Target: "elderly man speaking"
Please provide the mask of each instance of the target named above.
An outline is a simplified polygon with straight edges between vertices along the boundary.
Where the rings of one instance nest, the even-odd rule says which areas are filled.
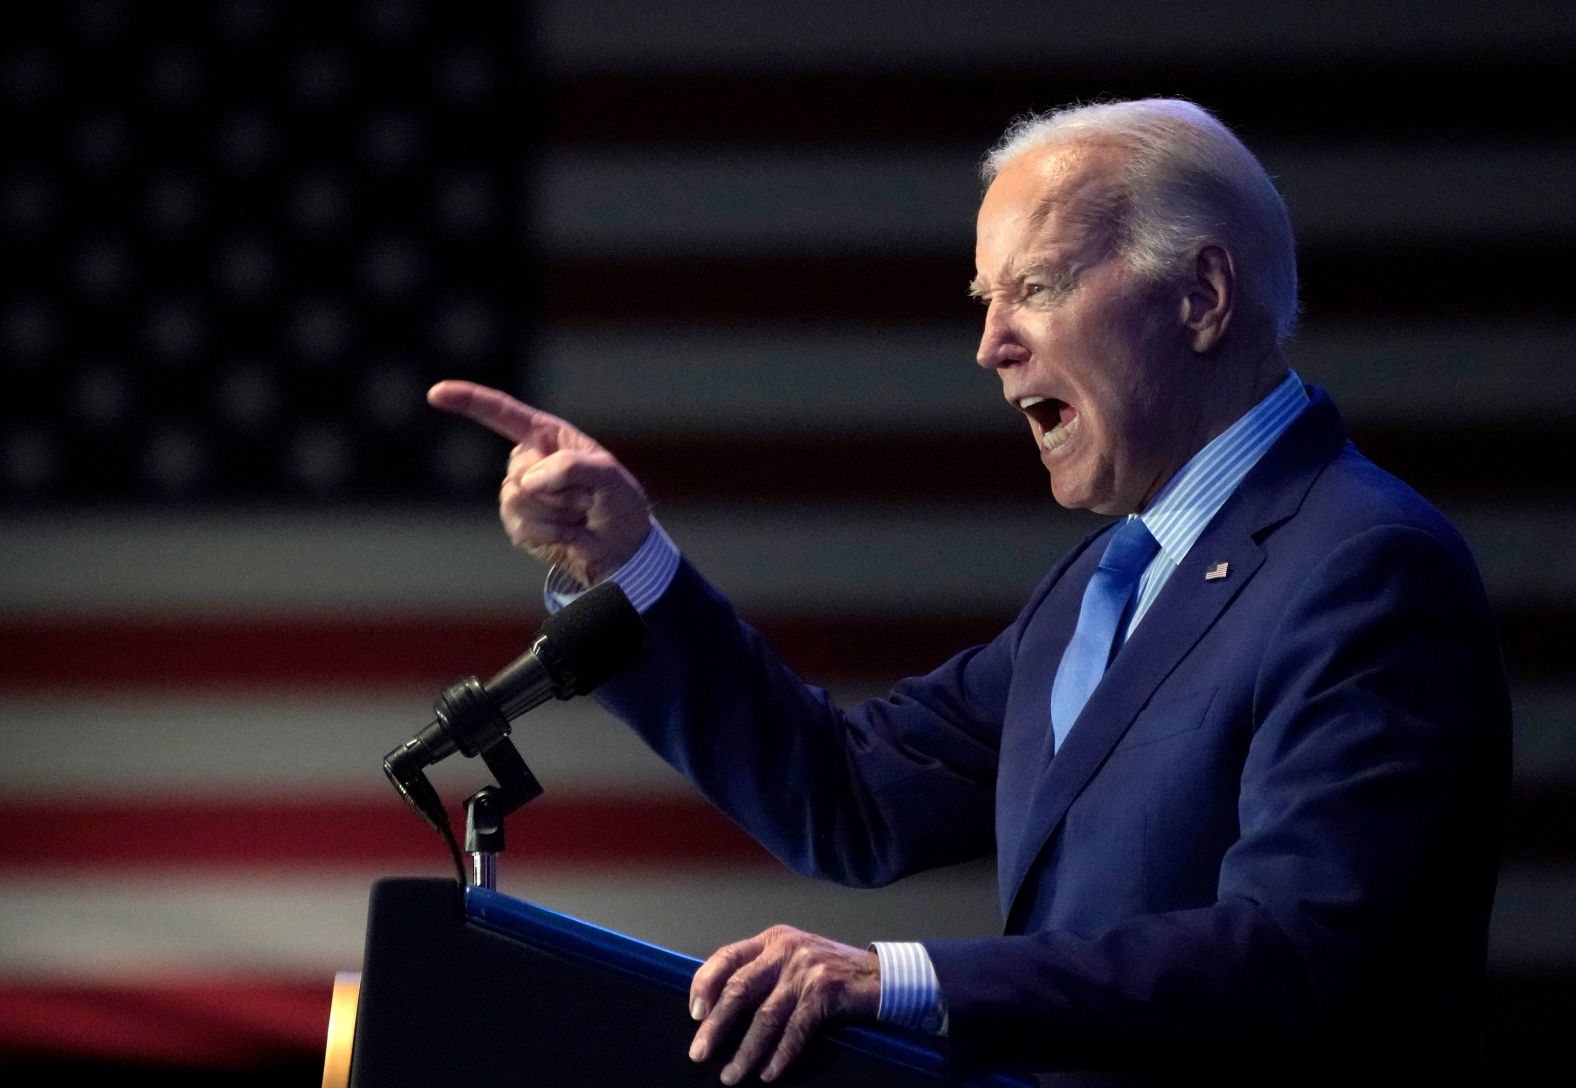
[[[1255,157],[1211,114],[1183,100],[1146,100],[1074,108],[1016,122],[986,159],[973,288],[985,311],[977,364],[999,374],[1005,398],[1022,412],[1058,503],[1116,516],[1045,575],[1009,628],[875,701],[843,709],[793,675],[664,535],[640,486],[607,450],[568,423],[477,385],[443,381],[429,399],[517,441],[499,497],[503,524],[513,543],[547,563],[550,606],[607,577],[622,584],[654,632],[646,656],[599,698],[794,870],[863,886],[994,853],[1005,929],[1001,937],[850,947],[781,926],[717,951],[695,974],[691,994],[696,1061],[731,1047],[721,1080],[776,1079],[828,1018],[871,1018],[941,1035],[958,1062],[1034,1071],[1048,1084],[1466,1082],[1475,1078],[1488,926],[1508,784],[1509,709],[1481,577],[1457,531],[1416,493],[1360,456],[1328,397],[1291,372],[1283,350],[1298,311],[1294,243],[1285,205]]]

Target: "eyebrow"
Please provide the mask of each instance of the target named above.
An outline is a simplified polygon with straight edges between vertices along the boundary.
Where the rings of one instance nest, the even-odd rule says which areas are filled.
[[[1077,272],[1063,263],[1041,258],[1009,273],[1008,282],[1019,283],[1030,278],[1038,276],[1047,280],[1055,287],[1062,288],[1072,285],[1076,280]],[[970,282],[968,290],[971,297],[982,298],[987,294],[985,277],[978,274]]]

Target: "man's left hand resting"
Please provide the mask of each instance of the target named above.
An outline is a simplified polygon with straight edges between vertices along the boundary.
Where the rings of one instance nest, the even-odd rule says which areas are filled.
[[[879,1009],[880,985],[877,953],[848,946],[785,926],[775,926],[758,935],[718,950],[696,971],[690,993],[692,1017],[703,1021],[690,1048],[691,1060],[706,1061],[741,1017],[755,1012],[736,1053],[722,1071],[723,1084],[735,1084],[769,1057],[760,1075],[764,1082],[779,1076],[823,1023],[834,1018],[875,1018]]]

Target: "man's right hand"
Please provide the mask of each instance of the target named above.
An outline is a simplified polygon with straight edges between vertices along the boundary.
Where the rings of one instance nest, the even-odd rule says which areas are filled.
[[[500,521],[513,544],[539,560],[555,566],[588,587],[627,563],[639,548],[651,525],[649,501],[640,485],[605,448],[567,422],[529,406],[500,391],[467,381],[439,381],[428,392],[428,402],[437,408],[463,416],[516,443],[510,455],[499,498]]]

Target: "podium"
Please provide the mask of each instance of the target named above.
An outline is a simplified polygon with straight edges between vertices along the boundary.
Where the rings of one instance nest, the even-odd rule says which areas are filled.
[[[490,889],[438,879],[389,878],[373,884],[362,974],[355,1007],[348,1082],[354,1088],[501,1088],[646,1085],[714,1087],[731,1047],[704,1063],[691,1063],[686,1053],[695,1028],[686,1011],[689,982],[700,961],[532,905]],[[1029,1079],[990,1073],[955,1078],[942,1052],[922,1039],[877,1027],[838,1025],[822,1031],[780,1081],[789,1085],[901,1088],[945,1085],[1028,1086]]]

